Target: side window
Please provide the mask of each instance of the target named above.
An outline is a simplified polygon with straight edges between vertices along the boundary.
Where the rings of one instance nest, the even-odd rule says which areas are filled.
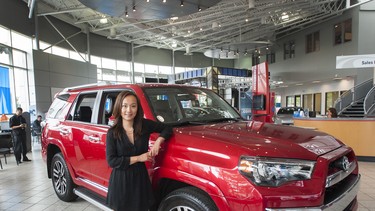
[[[117,97],[120,92],[121,91],[117,91],[113,92],[104,92],[102,96],[101,102],[99,110],[99,117],[98,124],[108,125],[112,125],[113,123],[110,118],[112,115],[115,102]]]
[[[75,108],[71,111],[69,118],[70,120],[77,121],[92,123],[91,122],[92,117],[93,113],[92,112],[97,94],[98,93],[84,93],[86,94],[81,94],[78,98]]]

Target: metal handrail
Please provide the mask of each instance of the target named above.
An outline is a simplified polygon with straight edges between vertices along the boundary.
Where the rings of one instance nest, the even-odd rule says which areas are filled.
[[[363,82],[359,84],[358,84],[349,90],[343,93],[335,102],[334,106],[339,114],[341,114],[344,109],[348,107],[353,103],[360,99],[363,99],[371,88],[373,87],[373,79],[369,79],[369,80]]]
[[[366,116],[370,110],[371,111],[374,106],[375,108],[375,86],[372,87],[372,88],[367,94],[364,100],[364,110]]]

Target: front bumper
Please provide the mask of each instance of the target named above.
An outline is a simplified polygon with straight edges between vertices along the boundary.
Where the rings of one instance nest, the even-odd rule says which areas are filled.
[[[353,201],[356,197],[359,190],[360,180],[360,176],[359,174],[356,180],[352,185],[352,186],[347,189],[347,191],[342,194],[334,200],[327,204],[323,205],[319,207],[310,207],[290,208],[277,208],[279,209],[267,208],[264,210],[269,211],[341,211],[346,209]],[[352,206],[354,205],[353,203]]]

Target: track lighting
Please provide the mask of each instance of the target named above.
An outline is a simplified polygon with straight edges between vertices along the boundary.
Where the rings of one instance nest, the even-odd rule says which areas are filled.
[[[181,1],[180,6],[183,7],[184,5],[184,1]]]
[[[128,17],[128,12],[126,10],[125,15],[125,17]]]
[[[201,11],[202,10],[200,6],[198,6],[198,11]]]
[[[133,6],[133,12],[137,11],[136,10],[135,6]]]

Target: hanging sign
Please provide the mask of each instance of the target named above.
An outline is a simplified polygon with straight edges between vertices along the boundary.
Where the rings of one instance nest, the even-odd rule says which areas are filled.
[[[355,68],[364,68],[375,67],[375,54],[369,54],[365,55],[359,55],[341,56],[337,56],[336,59],[336,69]]]

